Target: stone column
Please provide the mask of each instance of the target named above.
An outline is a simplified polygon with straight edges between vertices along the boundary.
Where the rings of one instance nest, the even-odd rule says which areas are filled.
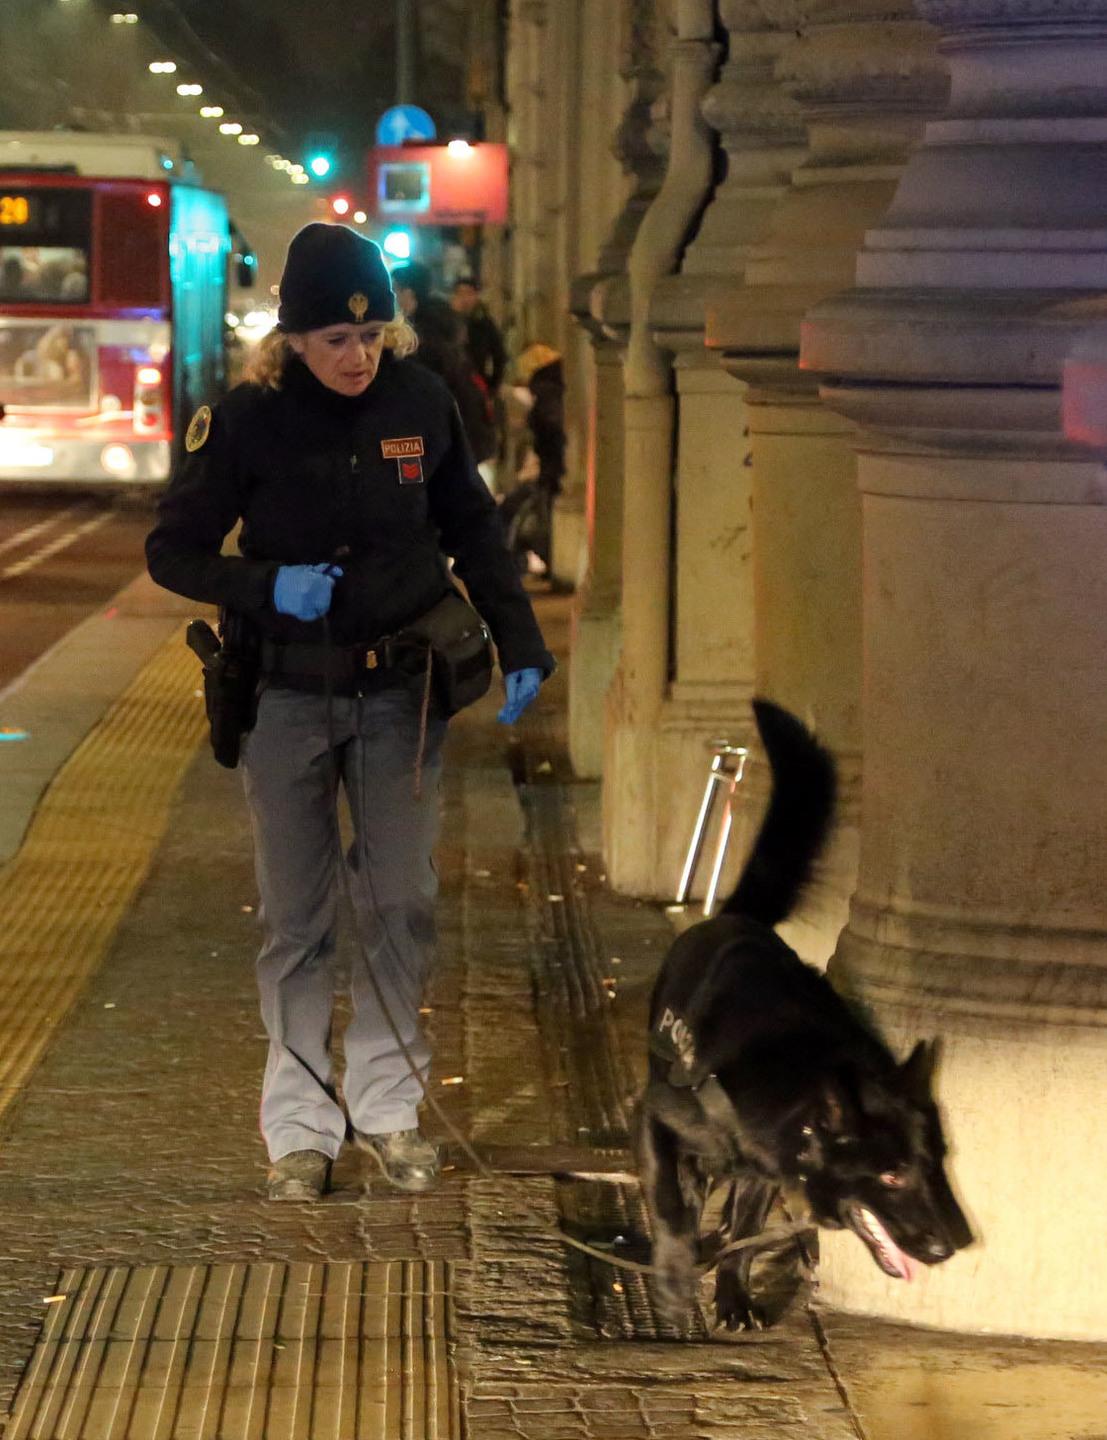
[[[798,108],[774,79],[773,66],[789,38],[753,0],[726,0],[720,10],[729,32],[728,60],[700,107],[706,123],[718,133],[726,168],[677,273],[659,280],[649,313],[657,344],[674,354],[677,397],[671,615],[671,681],[662,710],[655,758],[663,803],[652,818],[653,894],[673,895],[702,795],[707,769],[706,742],[720,734],[748,744],[753,673],[753,610],[750,532],[751,474],[744,387],[720,366],[718,352],[704,349],[705,311],[709,298],[740,287],[745,263],[786,189],[790,172],[803,156],[804,132]],[[693,893],[702,897],[709,867],[704,863]],[[641,816],[626,817],[644,838]]]
[[[786,932],[805,959],[824,964],[846,919],[857,865],[860,752],[860,517],[849,423],[820,405],[814,385],[798,368],[800,319],[812,302],[852,282],[855,257],[866,229],[883,214],[927,113],[939,107],[945,91],[945,70],[935,55],[933,34],[900,0],[764,0],[767,11],[798,23],[798,37],[784,52],[777,70],[807,120],[810,149],[773,216],[765,239],[748,258],[743,289],[720,293],[708,313],[708,344],[724,352],[727,369],[747,382],[753,480],[756,689],[812,722],[838,759],[841,789],[838,828],[802,911]],[[753,764],[735,830],[735,850],[746,852],[763,810],[768,779],[764,763]]]
[[[551,280],[556,292],[556,330],[550,336],[536,335],[527,338],[547,341],[561,353],[564,380],[567,446],[566,475],[552,514],[551,574],[556,582],[566,587],[576,587],[584,569],[585,475],[589,429],[590,361],[570,313],[572,285],[586,251],[583,229],[592,219],[585,206],[611,213],[602,196],[583,195],[582,157],[595,140],[589,129],[594,122],[589,102],[596,89],[595,58],[605,48],[590,37],[584,0],[560,0],[554,8],[546,65],[557,75],[560,102],[555,113],[547,112],[543,121],[555,137],[557,184],[551,188],[551,221],[558,237]]]
[[[642,219],[659,188],[664,174],[664,157],[650,141],[650,111],[664,87],[663,54],[656,0],[624,0],[619,35],[619,73],[627,89],[627,104],[615,131],[612,152],[624,175],[625,199],[599,251],[596,269],[576,277],[571,290],[571,312],[592,342],[594,373],[585,465],[586,560],[573,608],[569,685],[569,746],[574,771],[582,777],[597,778],[602,774],[604,746],[604,699],[618,659],[622,556],[624,433],[623,355],[629,330],[629,290],[626,273],[630,250]]]
[[[675,270],[712,182],[713,144],[699,108],[717,63],[712,0],[676,0],[677,35],[672,47],[671,144],[667,175],[636,236],[629,262],[631,314],[626,363],[625,446],[621,656],[608,697],[604,787],[604,839],[609,879],[617,888],[639,894],[653,893],[659,872],[654,818],[663,806],[656,784],[659,723],[670,679],[671,519],[674,408],[670,359],[655,341],[650,309],[659,279]]]
[[[555,236],[551,224],[551,201],[555,191],[555,135],[550,129],[549,110],[557,107],[557,70],[549,65],[549,0],[512,0],[508,70],[508,135],[512,158],[512,285],[515,325],[512,339],[517,347],[536,335],[557,333],[557,306],[552,284],[555,272],[553,261]]]
[[[617,663],[620,638],[619,609],[621,590],[623,505],[624,427],[623,355],[620,345],[599,335],[593,341],[594,383],[586,477],[586,519],[587,567],[575,597],[572,611],[568,707],[570,759],[575,773],[582,778],[600,778],[603,767],[604,737],[604,699]]]
[[[572,283],[592,245],[593,230],[606,224],[622,199],[617,187],[594,187],[589,153],[601,142],[603,109],[592,102],[596,93],[611,93],[603,58],[614,51],[609,25],[599,37],[593,36],[593,0],[515,0],[510,64],[512,119],[515,325],[511,339],[515,354],[536,340],[555,348],[561,356],[565,383],[566,473],[553,516],[552,577],[571,588],[579,581],[584,567],[585,468],[587,461],[590,361],[569,316]]]
[[[939,27],[952,78],[950,108],[909,163],[887,217],[868,235],[853,291],[818,307],[805,325],[803,364],[827,375],[826,402],[864,428],[858,456],[864,519],[864,772],[859,885],[832,969],[904,1048],[916,1036],[943,1036],[939,1091],[953,1148],[952,1170],[980,1241],[906,1291],[881,1277],[850,1237],[828,1236],[821,1268],[826,1300],[852,1310],[958,1329],[1107,1339],[1107,1253],[1101,1244],[1107,1141],[1102,1113],[1107,1084],[1107,745],[1107,487],[1101,462],[1068,446],[1061,434],[1059,388],[1063,360],[1084,322],[1085,294],[1107,290],[1107,3],[1090,0],[920,0],[920,11]]]
[[[506,60],[507,25],[501,16],[497,0],[476,0],[470,9],[466,48],[466,97],[468,106],[481,117],[485,141],[505,144],[507,137],[507,119],[504,95],[503,72]],[[501,327],[507,309],[509,285],[507,226],[488,226],[483,227],[480,256],[482,289],[485,299]]]

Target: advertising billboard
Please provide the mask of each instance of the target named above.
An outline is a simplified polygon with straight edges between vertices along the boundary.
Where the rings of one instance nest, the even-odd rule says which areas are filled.
[[[385,224],[474,225],[506,223],[508,211],[508,152],[505,144],[452,141],[446,145],[376,146],[370,156],[370,194],[376,218]]]

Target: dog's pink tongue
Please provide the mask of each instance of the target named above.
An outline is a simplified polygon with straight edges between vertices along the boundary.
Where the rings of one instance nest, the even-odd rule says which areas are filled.
[[[888,1241],[888,1254],[899,1274],[900,1278],[909,1283],[914,1279],[917,1273],[918,1263],[892,1242],[889,1236]]]
[[[871,1229],[873,1236],[877,1239],[884,1257],[897,1273],[898,1277],[910,1283],[916,1276],[919,1263],[898,1247],[886,1229],[872,1212],[866,1209],[864,1215]]]
[[[909,1285],[916,1275],[918,1268],[918,1261],[910,1258],[905,1250],[901,1250],[881,1223],[877,1220],[877,1229],[880,1233],[884,1253],[893,1265],[893,1269],[898,1270],[901,1280],[906,1280]]]

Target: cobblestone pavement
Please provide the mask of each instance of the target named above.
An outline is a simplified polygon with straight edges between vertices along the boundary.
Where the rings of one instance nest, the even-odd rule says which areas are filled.
[[[269,1206],[260,1197],[266,1163],[255,1120],[264,1046],[253,990],[252,963],[257,940],[249,835],[237,780],[200,753],[187,775],[150,875],[109,954],[2,1123],[0,1161],[0,1414],[10,1405],[42,1328],[46,1305],[78,1270],[130,1274],[160,1266],[350,1266],[357,1262],[437,1262],[450,1293],[450,1355],[462,1414],[443,1423],[476,1440],[613,1440],[814,1437],[818,1440],[891,1440],[926,1401],[865,1387],[866,1349],[878,1338],[888,1364],[916,1376],[932,1365],[975,1365],[982,1389],[1003,1370],[1088,1365],[1089,1347],[984,1348],[925,1338],[821,1316],[799,1299],[777,1328],[757,1336],[719,1338],[698,1322],[682,1335],[660,1326],[639,1276],[581,1256],[559,1242],[558,1228],[634,1257],[644,1254],[644,1225],[636,1188],[625,1176],[628,1115],[639,1066],[646,994],[670,930],[658,908],[616,898],[606,890],[595,848],[596,786],[571,781],[562,744],[563,680],[555,676],[536,714],[513,735],[494,725],[492,699],[454,723],[443,800],[441,961],[427,1001],[436,1057],[428,1128],[446,1142],[448,1169],[438,1192],[414,1199],[386,1191],[351,1152],[336,1167],[334,1192],[317,1207]],[[1078,1437],[1094,1440],[1091,1429],[932,1429],[911,1435]],[[344,1440],[367,1434],[446,1437],[446,1433],[400,1421],[326,1432]],[[477,1176],[442,1116],[490,1155],[498,1175]],[[554,644],[565,645],[566,603],[547,600],[542,610]],[[277,1430],[184,1429],[163,1434],[270,1436]],[[886,1428],[868,1428],[854,1391],[888,1419]],[[17,1430],[47,1440],[68,1440],[69,1432]]]

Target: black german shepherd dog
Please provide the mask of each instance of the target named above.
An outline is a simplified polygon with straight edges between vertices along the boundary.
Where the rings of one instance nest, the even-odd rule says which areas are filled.
[[[935,1265],[972,1241],[971,1232],[945,1178],[943,1130],[929,1090],[934,1049],[922,1041],[900,1066],[880,1039],[850,1010],[821,973],[803,962],[771,928],[790,914],[821,850],[833,816],[836,786],[833,759],[794,716],[765,700],[752,704],[773,775],[770,804],[738,886],[718,916],[693,926],[676,940],[662,966],[651,1002],[649,1079],[638,1108],[636,1129],[641,1181],[652,1227],[656,1296],[663,1315],[679,1322],[693,1300],[702,1208],[712,1186],[729,1181],[720,1244],[760,1233],[782,1185],[803,1192],[814,1225],[853,1230],[886,1275],[910,1281],[919,1262]],[[750,1294],[751,1248],[722,1256],[716,1281],[716,1321],[730,1329],[760,1328],[767,1321]]]

